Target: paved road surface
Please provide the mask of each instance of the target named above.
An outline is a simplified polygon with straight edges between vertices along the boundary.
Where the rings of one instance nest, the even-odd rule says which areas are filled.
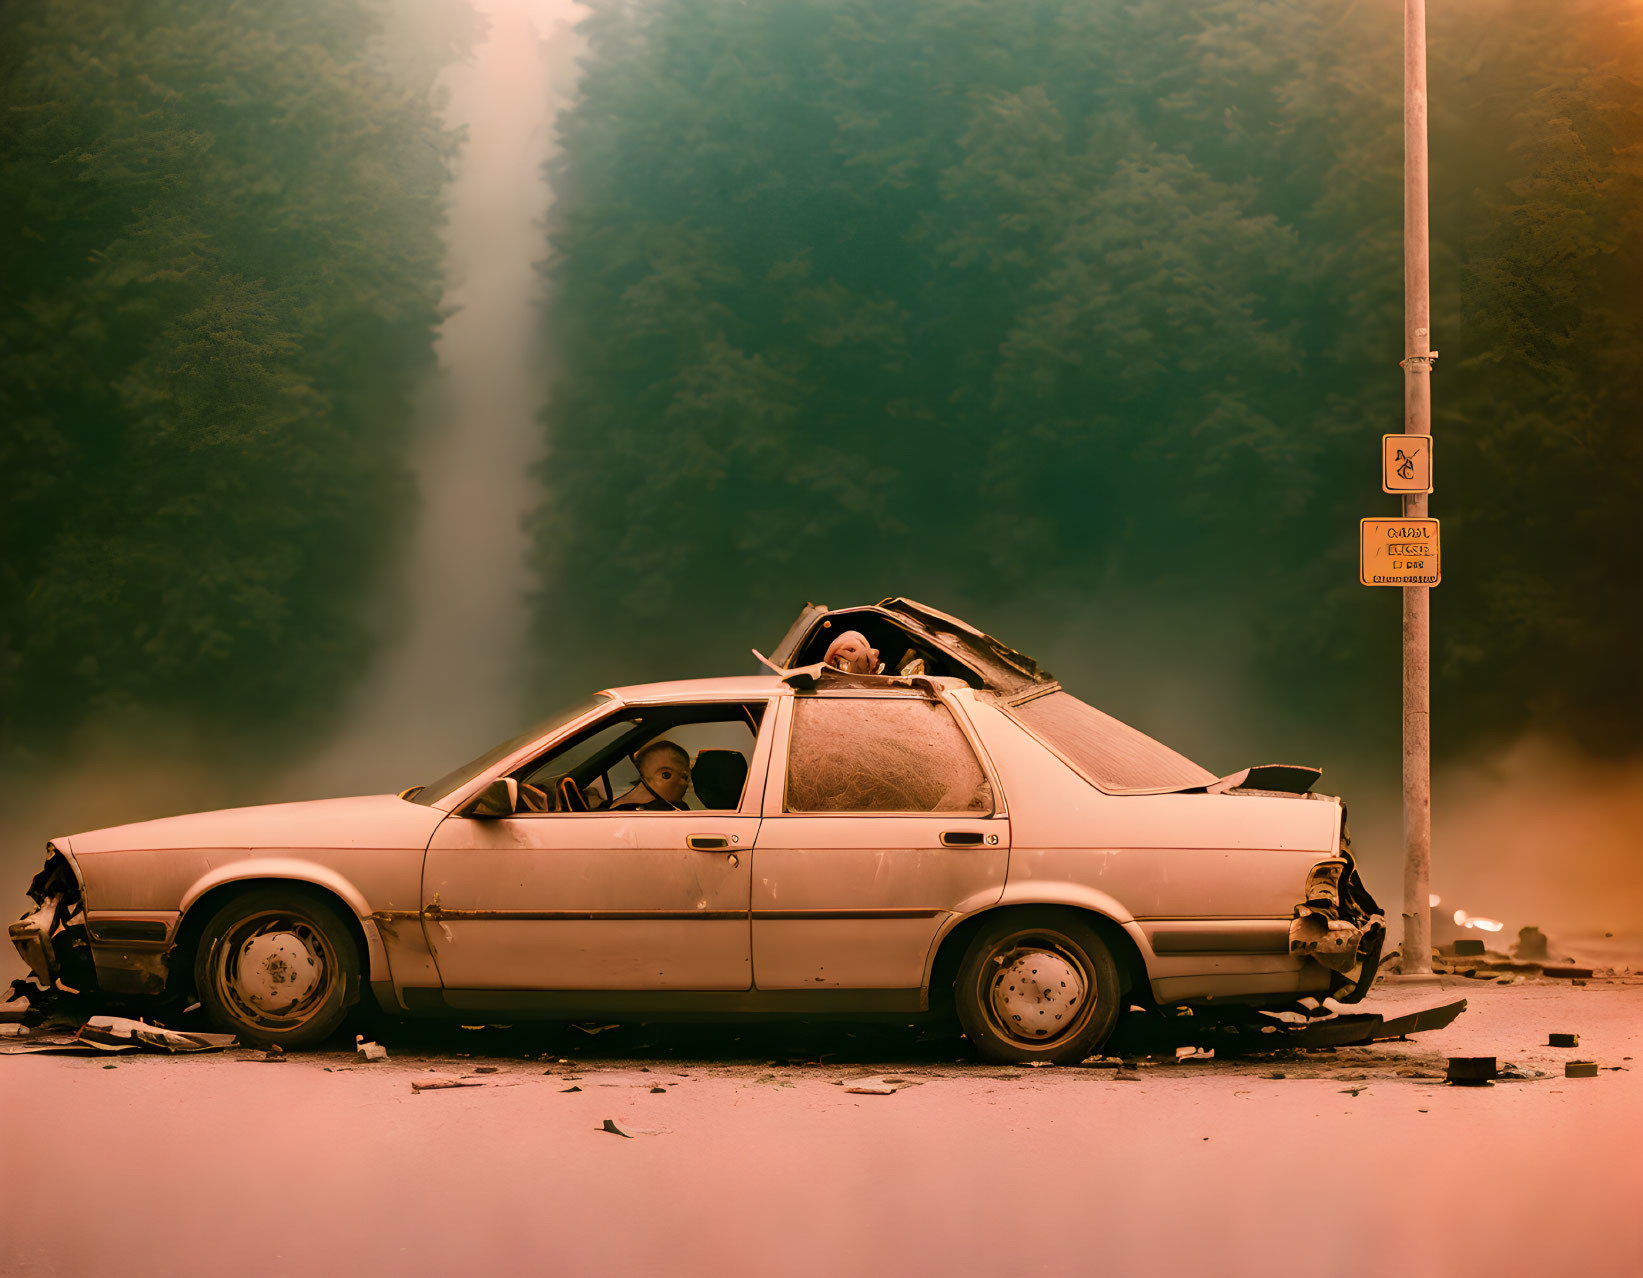
[[[1128,1080],[1105,1068],[1024,1069],[959,1063],[950,1037],[907,1030],[631,1027],[610,1031],[385,1031],[390,1061],[362,1066],[342,1051],[268,1064],[245,1052],[183,1059],[10,1056],[0,1062],[6,1105],[0,1128],[0,1272],[17,1275],[167,1274],[444,1275],[502,1273],[709,1275],[1158,1274],[1638,1275],[1643,1272],[1643,984],[1493,986],[1459,980],[1390,989],[1375,1005],[1422,1005],[1465,994],[1472,1006],[1453,1026],[1409,1042],[1253,1061],[1157,1062]],[[1551,1076],[1478,1089],[1448,1088],[1435,1078],[1447,1054],[1492,1054]],[[906,1080],[893,1095],[851,1095],[840,1082],[868,1075]],[[1569,1056],[1625,1067],[1585,1081],[1560,1076]],[[483,1087],[413,1093],[411,1082],[465,1076]],[[1581,1033],[1576,1052],[1543,1046],[1554,1029]],[[600,1130],[606,1117],[637,1133],[629,1140]]]

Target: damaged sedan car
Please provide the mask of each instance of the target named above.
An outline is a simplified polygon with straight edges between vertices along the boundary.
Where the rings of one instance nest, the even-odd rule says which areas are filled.
[[[1355,871],[1341,800],[1313,793],[1317,768],[1263,765],[1220,777],[1072,695],[1027,657],[952,617],[906,599],[863,608],[807,608],[758,674],[612,688],[438,779],[392,794],[206,812],[54,838],[30,892],[37,906],[10,933],[39,981],[128,999],[197,997],[216,1026],[248,1040],[303,1048],[331,1036],[362,997],[393,1014],[478,1020],[955,1014],[978,1054],[996,1061],[1068,1063],[1097,1052],[1127,1007],[1287,1006],[1306,996],[1360,999],[1376,975],[1385,922]],[[847,631],[873,649],[873,673],[845,672],[824,659]]]

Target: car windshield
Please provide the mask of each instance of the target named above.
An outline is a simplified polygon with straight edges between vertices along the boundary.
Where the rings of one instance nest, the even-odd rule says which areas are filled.
[[[1061,690],[1017,705],[1010,713],[1064,756],[1093,783],[1105,790],[1182,789],[1206,786],[1216,780],[1216,776],[1170,748]]]
[[[480,756],[455,769],[410,795],[410,801],[427,806],[438,806],[440,800],[463,787],[480,774],[525,745],[547,735],[611,700],[609,693],[599,693],[558,714],[551,716],[520,734],[494,747]]]

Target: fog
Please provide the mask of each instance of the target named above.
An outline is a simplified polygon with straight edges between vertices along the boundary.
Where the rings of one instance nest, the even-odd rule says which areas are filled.
[[[835,607],[901,592],[971,620],[1035,657],[1073,692],[1187,753],[1220,775],[1257,762],[1313,763],[1326,769],[1318,788],[1350,803],[1354,844],[1375,895],[1395,927],[1402,909],[1397,594],[1293,598],[1294,580],[1320,565],[1357,591],[1340,547],[1295,540],[1283,564],[1246,565],[1242,549],[1214,546],[1225,558],[1205,558],[1202,541],[1157,536],[1130,578],[1118,566],[1130,525],[1167,524],[1181,488],[1236,504],[1255,528],[1280,502],[1261,483],[1191,475],[1111,449],[1094,434],[1081,446],[1102,467],[1103,487],[1086,489],[1071,472],[1057,492],[1024,482],[988,496],[986,512],[1004,530],[1038,518],[1052,531],[1023,541],[1013,581],[963,548],[977,506],[953,500],[947,472],[984,453],[909,433],[854,471],[809,476],[815,509],[785,502],[792,489],[747,490],[777,467],[759,450],[791,448],[806,466],[806,432],[761,404],[770,363],[725,358],[697,381],[666,361],[695,338],[660,328],[644,334],[658,379],[673,376],[689,391],[666,405],[677,416],[628,414],[646,449],[624,451],[596,430],[577,441],[616,499],[588,540],[573,543],[578,592],[555,593],[566,566],[531,542],[526,525],[544,526],[543,491],[553,492],[556,423],[551,404],[562,335],[552,330],[557,275],[544,267],[555,194],[548,164],[560,152],[555,113],[578,102],[589,11],[569,0],[474,0],[487,25],[471,56],[447,67],[445,122],[466,132],[446,196],[438,367],[416,386],[410,463],[416,503],[383,577],[350,583],[354,604],[373,620],[374,650],[356,676],[316,711],[305,707],[302,732],[248,715],[231,730],[183,711],[65,707],[83,726],[0,777],[0,873],[16,895],[47,837],[202,808],[402,789],[433,777],[589,690],[581,674],[597,666],[601,680],[631,681],[751,670],[750,645],[767,650],[804,601],[824,592]],[[1459,754],[1449,748],[1461,719],[1444,704],[1452,673],[1435,660],[1432,885],[1441,918],[1457,907],[1507,923],[1506,937],[1533,923],[1555,937],[1643,934],[1643,764],[1522,728],[1527,695],[1501,693],[1506,730]],[[826,236],[831,207],[813,198],[810,208],[781,184],[799,188],[816,154],[791,139],[664,157],[708,196],[713,222],[683,249],[671,240],[633,252],[663,263],[648,293],[624,275],[606,306],[627,324],[629,301],[638,296],[637,315],[694,321],[699,287],[704,296],[734,272],[703,248],[723,227],[722,241],[759,244],[752,194],[736,203],[715,183],[741,180],[742,167],[776,193],[786,234]],[[1347,620],[1363,642],[1328,671],[1300,662],[1274,670],[1270,637]],[[635,139],[601,116],[585,133],[613,151],[659,145],[668,111],[700,107],[710,93],[683,93],[658,107],[606,65],[607,79],[655,112],[653,135]],[[866,237],[835,252],[841,276],[870,258],[865,316],[884,300],[874,290],[900,266],[907,246]],[[664,432],[699,447],[708,460],[683,482],[681,468],[658,465],[683,488],[621,481],[661,453],[647,448]],[[870,547],[828,531],[815,555],[814,572],[770,569],[766,548],[814,537],[843,508]],[[1373,493],[1373,474],[1357,475],[1358,489],[1332,486],[1328,468],[1302,477],[1332,498],[1315,502],[1349,536],[1362,492]],[[721,66],[711,40],[678,55],[710,63],[747,93],[786,83],[761,61]],[[608,619],[647,615],[631,603],[651,586],[665,586],[687,605],[642,633]],[[965,371],[944,366],[946,348],[897,368],[895,392],[936,384]],[[584,614],[598,643],[565,646],[563,673],[551,637],[554,615]],[[837,299],[819,284],[780,324],[825,317]],[[1555,612],[1524,573],[1529,602],[1508,617],[1542,619]],[[1504,658],[1483,643],[1460,644],[1470,670]],[[856,414],[848,377],[832,378],[839,420]],[[1377,384],[1394,413],[1398,373],[1390,357]],[[1466,558],[1453,557],[1442,593],[1467,587]],[[1122,428],[1142,437],[1154,426],[1145,403]],[[778,273],[803,277],[811,269],[807,244]],[[1023,456],[1046,450],[1036,422],[1022,431]],[[583,178],[627,197],[627,173]],[[671,233],[675,211],[663,200],[645,213]],[[804,353],[852,348],[842,336],[818,337]],[[1283,299],[1302,328],[1317,299]],[[1342,242],[1396,233],[1353,225]],[[1068,395],[1083,413],[1096,394],[1076,385]],[[1437,384],[1439,432],[1448,428],[1444,383]],[[1446,643],[1452,614],[1434,617],[1434,638]],[[254,684],[258,666],[247,658],[232,677]],[[1344,455],[1343,430],[1314,445]],[[707,564],[699,576],[670,560],[675,543],[681,560]],[[1503,652],[1515,632],[1502,625],[1489,635]],[[1373,464],[1373,429],[1363,425],[1365,467]],[[1126,418],[1123,401],[1096,407],[1115,421]],[[1061,568],[1041,571],[1040,552],[1062,555]],[[1152,590],[1136,583],[1161,572],[1172,584]],[[924,411],[909,398],[898,431]],[[1049,508],[1094,512],[1084,525]],[[908,463],[906,483],[878,463]],[[768,281],[751,270],[739,277],[750,290]],[[1284,400],[1252,400],[1282,418]],[[849,171],[879,163],[871,147]],[[753,610],[763,617],[755,633],[741,633]],[[1074,566],[1085,556],[1091,568],[1083,585]],[[1474,547],[1474,562],[1490,561],[1492,547]],[[678,501],[648,501],[646,493],[673,493]],[[1481,612],[1463,619],[1476,628],[1491,619]],[[711,649],[715,658],[700,666],[694,654]]]
[[[539,716],[521,696],[529,578],[523,522],[538,496],[531,469],[542,451],[536,417],[546,394],[549,372],[540,359],[541,279],[533,266],[543,255],[543,220],[552,199],[543,170],[555,148],[554,115],[573,96],[578,38],[571,28],[587,11],[571,0],[474,0],[488,27],[471,58],[445,71],[448,123],[467,132],[449,201],[445,306],[450,312],[438,335],[439,376],[424,405],[424,440],[416,468],[421,507],[415,538],[397,583],[409,609],[402,628],[386,637],[377,668],[343,715],[336,736],[277,785],[282,795],[309,797],[398,790],[438,775]]]

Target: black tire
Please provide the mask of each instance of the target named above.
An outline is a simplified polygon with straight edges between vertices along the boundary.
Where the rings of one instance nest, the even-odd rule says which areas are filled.
[[[1117,963],[1096,930],[1070,912],[1043,909],[1007,911],[976,934],[962,960],[954,989],[955,1006],[963,1029],[978,1055],[987,1060],[1012,1063],[1074,1064],[1093,1054],[1111,1034],[1122,1006]]]
[[[198,998],[214,1026],[248,1041],[294,1049],[316,1046],[337,1030],[360,995],[361,956],[352,929],[338,908],[302,890],[270,887],[248,890],[222,905],[207,921],[194,960],[194,980]]]

